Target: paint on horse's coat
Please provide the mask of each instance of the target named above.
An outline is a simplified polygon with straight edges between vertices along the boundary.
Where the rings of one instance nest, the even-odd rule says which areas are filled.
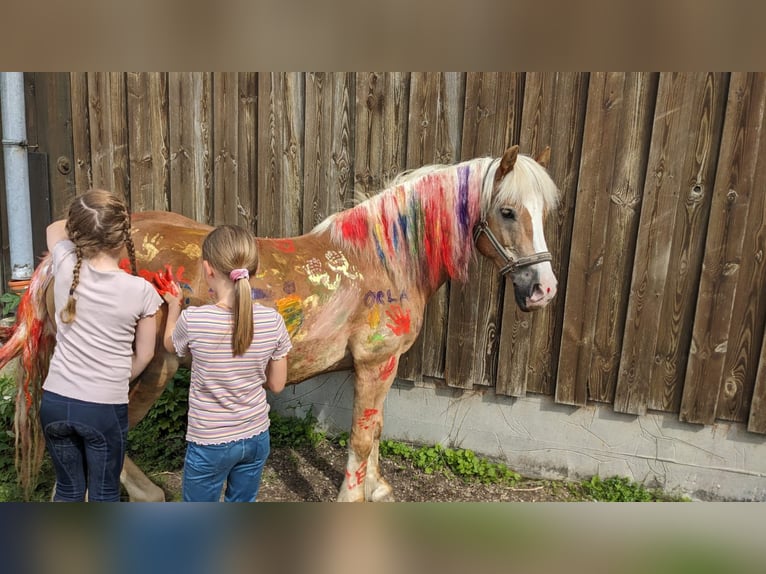
[[[141,244],[140,249],[136,250],[136,257],[144,261],[149,262],[153,261],[158,254],[159,250],[156,245],[162,238],[160,234],[155,234],[152,236],[145,236]]]
[[[404,311],[400,305],[391,305],[389,310],[386,311],[386,315],[391,319],[392,323],[387,323],[387,325],[396,336],[399,336],[410,333],[410,323],[411,319],[409,310]]]
[[[385,292],[381,290],[376,291],[368,290],[364,297],[364,304],[368,307],[372,307],[376,305],[383,305],[387,303],[391,303],[407,299],[406,291],[402,290],[399,294],[398,298],[394,297],[391,292],[391,289],[387,289]]]
[[[173,248],[183,254],[190,259],[195,260],[200,259],[202,251],[201,246],[193,243],[185,243],[181,249],[178,245]]]
[[[392,356],[387,363],[380,368],[379,375],[380,380],[386,380],[392,375],[397,364],[395,356]]]
[[[286,297],[275,300],[277,310],[283,318],[289,335],[292,337],[296,334],[302,325],[304,319],[302,303],[300,298],[296,295],[290,295]]]
[[[295,245],[292,239],[287,238],[285,239],[274,239],[273,242],[275,248],[285,253],[295,253]]]
[[[368,461],[364,460],[358,467],[355,471],[353,477],[350,472],[346,469],[346,474],[348,485],[348,489],[351,490],[357,487],[363,485],[367,470]]]

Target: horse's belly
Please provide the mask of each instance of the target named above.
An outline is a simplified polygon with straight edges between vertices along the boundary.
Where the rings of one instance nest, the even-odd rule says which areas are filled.
[[[323,373],[353,369],[352,357],[345,343],[341,345],[331,340],[326,339],[310,341],[295,342],[291,351],[288,355],[288,384],[298,383]]]

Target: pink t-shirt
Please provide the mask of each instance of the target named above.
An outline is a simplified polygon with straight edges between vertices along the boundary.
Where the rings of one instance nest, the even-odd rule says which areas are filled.
[[[284,358],[292,347],[283,319],[275,310],[253,303],[254,337],[249,349],[241,356],[233,357],[231,341],[233,326],[232,311],[212,305],[188,308],[182,311],[172,335],[173,344],[177,354],[182,357],[189,351],[192,357],[190,384],[188,421],[186,440],[199,444],[219,444],[249,438],[269,429],[269,407],[263,385],[266,380],[265,370],[269,361]]]
[[[56,345],[43,389],[68,397],[89,402],[109,404],[127,404],[136,324],[140,318],[154,315],[163,301],[151,284],[144,279],[121,271],[100,271],[91,267],[87,259],[81,263],[79,283],[75,291],[77,302],[74,322],[67,324],[61,323],[60,312],[68,300],[76,258],[74,244],[67,239],[56,243],[53,250],[54,295],[56,311]]]

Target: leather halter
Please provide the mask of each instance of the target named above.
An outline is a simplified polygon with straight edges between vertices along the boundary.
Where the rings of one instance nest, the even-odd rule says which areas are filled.
[[[485,234],[494,248],[503,260],[504,264],[500,269],[500,274],[504,276],[505,274],[515,272],[522,268],[546,261],[552,261],[552,257],[549,251],[539,252],[532,255],[515,259],[510,254],[510,250],[500,242],[490,228],[484,216],[481,219],[475,226],[473,232],[473,239],[476,244],[481,235]],[[491,171],[494,174],[491,163],[483,177],[481,192],[483,195],[487,178]],[[499,159],[492,163],[500,161]]]

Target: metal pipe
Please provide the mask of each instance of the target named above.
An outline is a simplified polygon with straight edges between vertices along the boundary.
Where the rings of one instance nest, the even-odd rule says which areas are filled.
[[[29,182],[23,72],[0,72],[0,102],[2,110],[2,141],[4,156],[7,212],[11,265],[13,280],[23,280],[31,278],[34,268],[34,257]]]

